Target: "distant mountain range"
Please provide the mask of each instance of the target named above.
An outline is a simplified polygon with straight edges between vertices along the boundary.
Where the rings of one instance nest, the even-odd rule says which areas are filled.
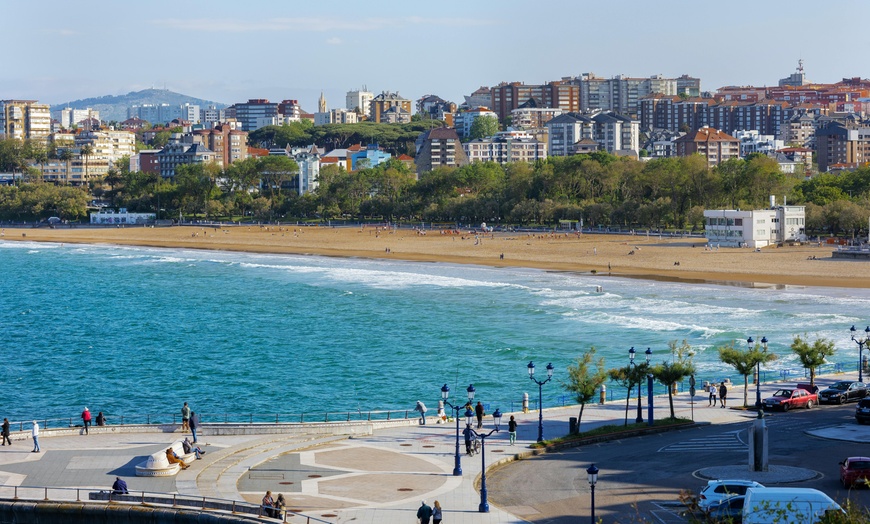
[[[226,108],[227,104],[200,99],[163,89],[147,89],[137,92],[131,92],[125,95],[96,97],[78,100],[51,106],[52,111],[66,108],[81,109],[91,108],[99,112],[101,120],[105,122],[114,121],[120,122],[127,119],[127,109],[135,105],[152,104],[156,105],[160,104],[181,105],[187,103],[205,108],[211,105],[221,108]]]

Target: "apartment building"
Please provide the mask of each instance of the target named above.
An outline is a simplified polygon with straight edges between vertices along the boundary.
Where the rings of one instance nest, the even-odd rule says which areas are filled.
[[[615,154],[623,154],[630,152],[636,155],[640,148],[639,138],[640,132],[639,122],[611,111],[596,111],[588,113],[565,113],[554,118],[546,124],[549,134],[548,150],[550,156],[566,156],[590,151],[590,140],[597,144],[597,148]]]
[[[820,172],[825,172],[835,165],[840,165],[850,167],[857,167],[870,162],[870,126],[863,123],[851,121],[830,121],[816,131],[815,136],[818,167]]]
[[[468,164],[468,158],[461,144],[460,138],[456,130],[448,127],[441,127],[432,129],[421,134],[416,141],[416,154],[415,163],[418,175],[422,173],[429,172],[438,167],[460,167]]]
[[[208,128],[214,127],[217,124],[225,120],[225,112],[223,109],[219,109],[213,105],[206,108],[201,108],[200,110],[199,123]]]
[[[563,113],[562,109],[556,108],[520,107],[522,108],[514,109],[511,113],[511,127],[526,130],[543,128],[549,121]]]
[[[640,100],[649,95],[656,93],[666,96],[678,96],[678,84],[677,79],[665,78],[660,75],[656,75],[646,78],[633,78],[620,75],[607,79],[599,77],[592,73],[588,73],[573,80],[579,86],[580,98],[580,107],[582,111],[601,110],[607,110],[622,114],[634,119],[639,118],[640,110]],[[700,89],[700,80],[683,75],[681,83],[685,92],[693,91],[695,86]]]
[[[550,156],[569,156],[577,153],[576,144],[585,139],[591,140],[594,134],[594,123],[590,117],[580,113],[564,113],[552,119],[546,124],[549,134],[548,151]]]
[[[277,118],[279,114],[277,103],[272,103],[267,99],[250,99],[245,103],[239,103],[232,106],[233,117],[241,124],[241,130],[249,133],[256,130]],[[229,111],[227,111],[227,117],[229,117]]]
[[[60,110],[52,111],[52,117],[57,120],[63,129],[71,129],[75,127],[90,129],[94,129],[99,126],[100,115],[99,111],[90,108],[84,109],[75,109],[67,107]],[[97,121],[97,127],[85,126],[81,124],[96,121]]]
[[[473,124],[476,119],[484,116],[488,116],[498,120],[498,115],[494,112],[485,107],[475,107],[475,108],[458,112],[454,117],[454,127],[457,133],[461,138],[465,138],[469,136]]]
[[[714,128],[704,127],[694,132],[686,134],[674,141],[676,156],[688,156],[696,153],[705,157],[709,168],[728,160],[740,158],[740,142],[734,137]]]
[[[495,162],[503,165],[508,163],[523,162],[533,162],[547,158],[547,142],[541,142],[527,133],[520,131],[502,131],[491,137],[481,138],[462,144],[469,162]]]
[[[344,108],[337,108],[323,112],[314,113],[314,125],[319,126],[329,124],[350,124],[358,122],[358,115],[355,111],[350,111]]]
[[[369,113],[374,94],[364,88],[361,90],[354,90],[346,92],[346,104],[345,108],[349,111],[356,112],[361,115],[368,115]]]
[[[164,178],[171,178],[175,177],[175,170],[179,165],[201,163],[210,163],[215,161],[216,157],[214,153],[203,145],[199,143],[188,144],[184,143],[170,143],[157,154],[160,166],[160,175]]]
[[[41,104],[34,100],[0,100],[0,139],[34,140],[46,142],[51,132],[51,121],[50,108],[48,104]]]
[[[640,100],[640,124],[643,129],[666,129],[672,131],[684,131],[693,132],[705,126],[728,130],[734,132],[741,130],[756,130],[763,134],[779,135],[781,127],[790,115],[788,103],[766,99],[752,102],[731,100],[718,102],[711,98],[690,98],[686,99],[676,96],[668,96],[653,94]]]
[[[385,91],[371,99],[369,106],[369,119],[374,122],[384,122],[390,119],[394,122],[399,121],[404,121],[403,113],[407,115],[407,119],[409,122],[412,109],[412,101],[402,97],[397,93]],[[384,115],[393,107],[398,108],[391,112],[391,116]]]
[[[246,159],[248,155],[248,147],[247,143],[248,133],[243,131],[234,129],[228,124],[220,124],[213,128],[195,130],[190,133],[191,140],[184,140],[190,143],[198,142],[215,154],[215,159],[223,168],[237,161]]]
[[[490,107],[497,115],[500,121],[504,121],[509,116],[513,110],[518,108],[530,100],[534,100],[534,107],[545,108],[558,108],[565,112],[572,112],[580,110],[580,91],[578,86],[571,83],[568,78],[560,81],[554,81],[543,84],[526,84],[518,82],[503,82],[491,88],[491,99],[492,103]]]

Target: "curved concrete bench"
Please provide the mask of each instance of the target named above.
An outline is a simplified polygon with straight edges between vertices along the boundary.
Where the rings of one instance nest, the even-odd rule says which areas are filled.
[[[183,461],[187,464],[191,464],[196,458],[196,454],[193,452],[185,454],[183,449],[183,445],[181,440],[177,440],[179,441],[174,442],[170,447],[175,454]],[[165,450],[164,453],[165,456]]]
[[[151,455],[143,462],[135,466],[137,476],[151,477],[162,476],[175,476],[181,469],[180,464],[170,464],[166,458],[165,449]]]

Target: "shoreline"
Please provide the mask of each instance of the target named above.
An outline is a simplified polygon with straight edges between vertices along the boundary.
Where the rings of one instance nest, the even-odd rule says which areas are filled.
[[[705,249],[705,239],[664,238],[630,235],[555,233],[536,234],[498,233],[479,235],[468,231],[446,234],[438,230],[426,230],[424,235],[413,229],[385,230],[373,226],[357,227],[289,226],[196,226],[100,228],[4,228],[0,240],[189,249],[275,254],[285,254],[475,265],[534,269],[691,284],[701,283],[745,287],[832,287],[870,289],[870,265],[864,261],[832,259],[834,247],[809,245],[765,248],[759,251],[742,248]]]

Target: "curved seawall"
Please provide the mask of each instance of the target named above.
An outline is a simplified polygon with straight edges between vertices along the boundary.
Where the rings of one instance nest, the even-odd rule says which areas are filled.
[[[186,524],[190,523],[205,524],[212,523],[230,524],[260,522],[257,518],[226,514],[205,512],[186,509],[173,508],[75,502],[44,502],[0,500],[0,521],[4,524],[142,524]]]

